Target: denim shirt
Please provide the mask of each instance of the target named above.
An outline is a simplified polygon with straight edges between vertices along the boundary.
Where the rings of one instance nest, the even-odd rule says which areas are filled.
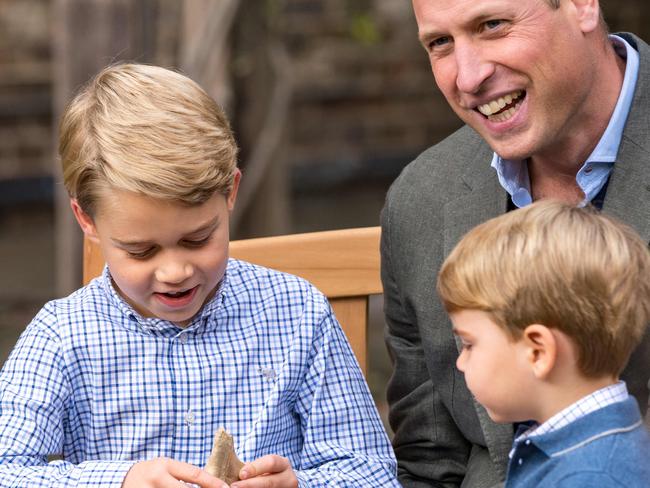
[[[519,438],[515,443],[509,465],[505,488],[536,487],[572,488],[603,487],[648,488],[650,484],[650,435],[644,426],[636,400],[630,397],[624,401],[614,403],[583,416],[559,429],[537,436]]]

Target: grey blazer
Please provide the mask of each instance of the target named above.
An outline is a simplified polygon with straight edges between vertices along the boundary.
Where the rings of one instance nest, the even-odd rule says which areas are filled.
[[[513,432],[513,426],[494,424],[480,405],[475,402],[455,364],[458,354],[458,346],[451,331],[451,326],[435,292],[436,276],[443,260],[464,233],[474,226],[507,211],[507,196],[490,165],[492,150],[472,129],[465,127],[422,154],[404,169],[389,191],[382,215],[382,276],[387,324],[386,341],[395,367],[387,391],[391,424],[395,432],[393,444],[398,461],[400,480],[405,487],[492,487],[504,479]],[[633,226],[646,241],[650,241],[650,47],[632,34],[623,34],[640,53],[640,71],[632,106],[624,132],[604,203],[604,211]],[[650,332],[644,338],[622,376],[644,412],[648,410],[650,367]]]

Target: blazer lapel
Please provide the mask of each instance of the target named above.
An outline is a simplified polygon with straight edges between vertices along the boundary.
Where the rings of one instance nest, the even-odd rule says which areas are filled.
[[[611,176],[603,207],[606,212],[633,227],[646,242],[650,242],[650,121],[650,47],[635,36],[622,34],[638,50],[640,58],[639,74],[631,109],[626,123],[613,172]]]
[[[492,152],[488,151],[481,151],[468,167],[470,169],[461,177],[470,191],[461,197],[447,203],[444,208],[444,251],[447,256],[464,234],[476,226],[490,219],[506,212],[508,199],[507,194],[500,185],[495,171],[489,164]],[[474,399],[474,405],[491,459],[497,468],[502,479],[507,475],[503,467],[508,465],[508,454],[512,445],[513,433],[513,424],[497,424],[492,421],[483,406]],[[456,336],[456,344],[460,353],[461,343]]]

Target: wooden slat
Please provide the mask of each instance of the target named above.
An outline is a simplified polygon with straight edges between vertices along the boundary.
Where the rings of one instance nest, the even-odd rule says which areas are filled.
[[[365,376],[367,369],[367,335],[368,313],[368,296],[364,297],[342,298],[335,298],[330,300],[335,315],[347,337],[347,338]]]
[[[371,227],[290,235],[234,241],[230,242],[230,255],[235,258],[299,276],[311,282],[329,298],[336,316],[350,343],[364,374],[367,366],[367,343],[368,295],[382,293],[379,269],[379,247],[380,227]],[[84,284],[101,273],[104,263],[100,248],[86,238],[84,242]]]
[[[233,241],[230,247],[230,256],[303,277],[312,283],[329,298],[369,295],[383,293],[379,273],[379,226],[366,228],[348,229]]]
[[[100,275],[104,267],[105,261],[98,245],[84,237],[84,241],[83,246],[84,246],[83,259],[83,284],[86,285],[94,278]]]
[[[230,253],[232,257],[303,277],[311,282],[329,298],[351,296],[358,296],[383,293],[379,273],[379,227],[368,228],[348,229],[233,241],[230,244]],[[98,246],[85,238],[84,243],[84,268],[83,281],[86,285],[91,279],[101,274],[104,264],[104,259]]]

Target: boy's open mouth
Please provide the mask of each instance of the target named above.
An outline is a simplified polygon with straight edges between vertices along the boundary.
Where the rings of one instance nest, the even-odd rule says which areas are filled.
[[[171,298],[181,298],[191,293],[192,289],[176,292],[172,292],[162,293],[164,295]]]
[[[526,95],[526,91],[521,90],[516,91],[477,107],[476,110],[489,120],[495,122],[502,122],[508,120],[516,113],[517,109],[522,102]]]
[[[191,303],[199,287],[199,284],[194,287],[189,289],[177,291],[169,292],[155,292],[154,295],[163,303],[169,306],[173,306],[175,307],[189,305],[187,304]]]

